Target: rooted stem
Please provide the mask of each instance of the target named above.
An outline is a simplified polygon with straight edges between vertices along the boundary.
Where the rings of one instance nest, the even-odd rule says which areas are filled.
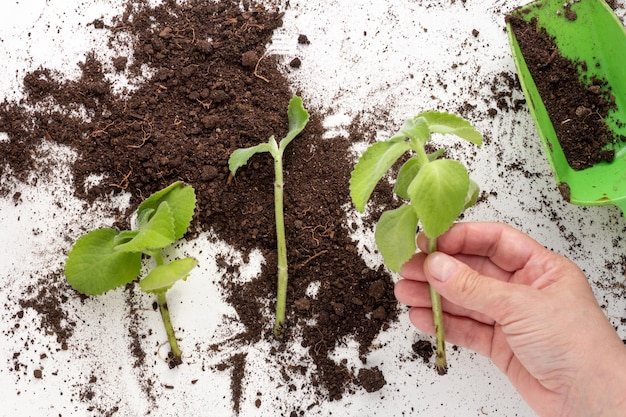
[[[171,349],[173,357],[171,363],[174,366],[180,364],[182,360],[182,354],[179,348],[170,316],[165,294],[164,292],[157,294],[157,300],[162,319],[167,335],[168,339]]]
[[[447,363],[445,347],[445,334],[443,320],[443,314],[440,294],[430,286],[430,293],[435,331],[436,339],[436,359],[435,361],[436,369],[439,375],[445,375],[447,372]],[[434,253],[437,249],[437,238],[428,238],[428,253]]]
[[[287,285],[288,281],[288,268],[283,209],[283,189],[284,183],[283,179],[282,158],[282,152],[278,152],[280,153],[274,157],[275,161],[275,180],[274,187],[275,215],[277,246],[277,291],[276,308],[274,328],[274,336],[278,339],[283,339],[284,331]]]
[[[170,367],[172,368],[182,363],[182,354],[179,348],[169,312],[165,292],[161,292],[157,294],[157,301],[170,346],[172,354],[172,358],[170,362]],[[164,264],[163,257],[160,251],[155,251],[152,255],[159,266]]]

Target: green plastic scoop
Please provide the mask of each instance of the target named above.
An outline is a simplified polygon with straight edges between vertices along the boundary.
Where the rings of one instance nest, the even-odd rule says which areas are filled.
[[[546,32],[553,37],[562,55],[572,61],[597,63],[597,65],[588,65],[586,73],[607,81],[615,100],[615,109],[611,110],[605,121],[610,130],[622,136],[626,136],[626,30],[618,18],[603,0],[587,0],[569,1],[568,6],[576,15],[575,19],[565,18],[564,0],[539,0],[514,10],[509,14],[520,17],[527,21],[536,16],[539,26],[545,28]],[[572,169],[566,159],[549,116],[530,73],[510,24],[507,24],[507,31],[521,85],[544,147],[545,152],[555,174],[556,180],[560,187],[569,186],[570,203],[589,206],[613,204],[619,207],[626,217],[626,143],[621,142],[614,145],[615,156],[612,162],[599,162],[588,168],[581,170]]]

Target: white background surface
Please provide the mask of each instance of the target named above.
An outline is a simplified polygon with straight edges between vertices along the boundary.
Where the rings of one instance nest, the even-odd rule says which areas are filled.
[[[580,207],[562,203],[528,111],[500,112],[492,119],[485,110],[496,107],[493,88],[507,91],[501,73],[515,73],[504,30],[504,14],[524,1],[426,1],[330,0],[323,2],[292,0],[270,49],[288,62],[297,55],[302,61],[302,68],[288,71],[295,92],[300,92],[308,109],[324,114],[329,138],[344,133],[357,114],[365,121],[378,123],[380,140],[396,130],[406,118],[428,109],[454,111],[467,101],[477,108],[468,116],[488,140],[475,154],[469,144],[457,147],[452,156],[466,161],[474,180],[491,196],[467,212],[467,220],[499,220],[520,228],[551,249],[569,257],[587,273],[601,305],[624,339],[626,328],[619,320],[626,317],[624,291],[608,287],[602,283],[624,283],[624,267],[609,269],[607,263],[624,262],[626,221],[616,207]],[[19,293],[38,278],[61,269],[70,244],[63,234],[67,224],[90,229],[111,223],[111,210],[105,203],[86,208],[71,195],[66,161],[74,156],[67,150],[54,148],[45,162],[59,172],[48,181],[42,176],[37,186],[17,183],[14,190],[21,192],[21,204],[15,205],[11,196],[0,199],[0,315],[0,416],[142,416],[228,416],[232,411],[229,372],[210,368],[227,358],[227,352],[209,353],[207,347],[232,335],[233,309],[220,300],[217,282],[222,273],[211,256],[222,252],[244,266],[241,279],[253,278],[263,261],[255,252],[244,265],[241,256],[208,233],[176,250],[199,257],[201,265],[185,283],[177,284],[169,295],[173,320],[178,323],[186,364],[173,371],[159,358],[158,345],[165,341],[159,315],[151,310],[152,298],[137,293],[134,300],[142,313],[131,321],[126,305],[128,295],[122,289],[80,302],[74,297],[64,307],[76,325],[67,350],[61,350],[54,337],[39,332],[36,313],[28,308],[16,328]],[[286,386],[274,388],[280,377],[264,341],[241,349],[248,353],[241,416],[279,416],[311,406],[306,416],[481,416],[530,417],[535,416],[490,362],[466,350],[449,350],[450,373],[442,378],[420,360],[403,361],[408,346],[421,337],[404,316],[379,338],[381,346],[369,356],[367,365],[382,368],[388,384],[371,395],[360,389],[340,401],[316,403],[303,381],[296,381],[298,389],[291,393]],[[40,65],[58,70],[69,78],[75,77],[85,52],[94,49],[106,60],[105,33],[86,25],[98,17],[108,21],[122,10],[122,1],[6,0],[0,18],[0,97],[19,100],[22,75]],[[136,369],[128,349],[128,328],[131,324],[152,331],[144,341],[148,367]],[[351,359],[357,350],[350,344],[336,351],[337,357]],[[356,235],[361,247],[372,247],[370,230]],[[141,392],[142,379],[153,381],[152,399]],[[312,44],[297,45],[297,34],[306,34]],[[80,401],[87,388],[95,392],[92,402]],[[13,370],[15,352],[19,352],[20,371]],[[34,369],[42,369],[43,379],[33,378]],[[381,259],[367,258],[369,264],[376,267]],[[115,204],[127,204],[123,196]],[[129,81],[118,78],[120,87]],[[98,381],[89,385],[92,374]],[[262,399],[258,409],[253,402]]]

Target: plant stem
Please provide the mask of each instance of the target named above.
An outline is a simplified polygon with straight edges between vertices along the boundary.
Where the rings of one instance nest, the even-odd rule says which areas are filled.
[[[284,332],[285,312],[288,277],[288,266],[284,223],[283,202],[283,189],[284,185],[282,163],[282,150],[275,157],[275,180],[274,187],[275,215],[277,246],[277,291],[276,308],[274,328],[274,336],[278,339],[282,339]]]
[[[161,292],[157,294],[157,301],[170,346],[173,358],[172,356],[169,367],[173,368],[182,362],[182,353],[178,345],[174,329],[171,320],[167,303],[165,292]],[[164,264],[162,255],[160,251],[155,251],[153,255],[158,266]]]
[[[419,144],[412,146],[412,148],[416,154],[420,164],[421,165],[423,166],[429,163],[430,161],[424,147],[420,144]]]
[[[158,266],[164,265],[164,261],[163,259],[162,252],[159,250],[155,250],[149,254],[154,258],[157,265]]]
[[[175,366],[181,363],[182,354],[179,348],[170,316],[166,298],[165,293],[157,293],[157,300],[162,319],[167,335],[168,339],[171,349],[173,357],[171,362]]]
[[[443,320],[443,314],[440,294],[435,290],[429,286],[432,308],[436,339],[436,359],[435,363],[436,369],[439,375],[445,375],[447,372],[447,363],[445,347],[445,334]],[[437,251],[437,238],[428,238],[428,254]]]

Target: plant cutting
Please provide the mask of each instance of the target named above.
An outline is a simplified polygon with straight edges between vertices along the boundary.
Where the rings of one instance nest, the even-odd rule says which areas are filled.
[[[425,146],[433,133],[452,134],[478,145],[482,144],[482,135],[466,120],[456,115],[442,112],[423,112],[405,122],[399,131],[388,140],[375,143],[369,146],[359,159],[353,170],[350,182],[350,195],[358,211],[363,212],[368,201],[377,184],[406,151],[412,155],[399,169],[394,187],[394,194],[407,202],[394,209],[385,211],[377,222],[375,230],[375,241],[387,267],[394,272],[399,272],[404,263],[408,261],[417,249],[415,237],[419,223],[428,239],[428,254],[437,250],[437,237],[444,233],[464,210],[475,203],[479,194],[479,187],[469,176],[464,164],[454,160],[443,158],[445,150],[441,149],[428,153]],[[436,337],[436,371],[443,376],[447,371],[443,317],[440,295],[431,288],[430,292]]]
[[[303,106],[301,97],[295,96],[290,100],[288,107],[288,121],[289,129],[287,135],[278,143],[273,135],[269,138],[268,142],[251,147],[234,150],[229,159],[229,165],[230,173],[234,176],[239,168],[247,163],[250,157],[258,153],[269,152],[273,158],[275,171],[274,192],[275,218],[277,245],[277,295],[274,328],[274,336],[278,339],[282,339],[284,331],[287,286],[288,280],[288,265],[284,223],[283,192],[284,183],[283,176],[283,155],[286,148],[289,144],[304,128],[308,122],[310,116]]]
[[[152,265],[150,271],[139,283],[142,290],[147,293],[155,294],[171,349],[170,368],[182,363],[180,350],[171,321],[166,298],[166,293],[177,281],[186,279],[190,272],[198,263],[195,259],[189,257],[166,263],[163,256],[163,250],[182,238],[190,224],[195,208],[196,200],[194,188],[181,182],[177,182],[151,195],[138,206],[137,213],[137,228],[120,231],[110,228],[103,228],[90,231],[78,239],[70,250],[65,266],[65,275],[69,284],[80,293],[87,295],[97,295],[129,283],[138,277],[142,266],[142,259],[144,255],[151,259]]]

